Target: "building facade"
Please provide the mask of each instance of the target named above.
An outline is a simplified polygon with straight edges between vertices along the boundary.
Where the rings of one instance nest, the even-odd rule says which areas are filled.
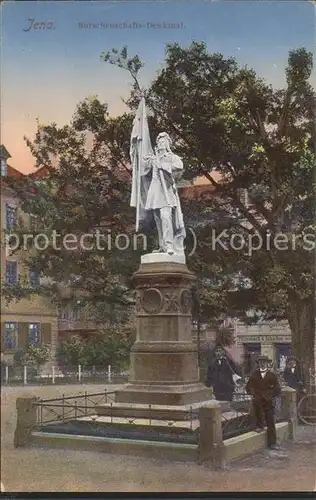
[[[94,320],[86,314],[84,310],[79,307],[71,306],[67,306],[59,310],[58,315],[58,323],[59,341],[62,342],[69,341],[73,335],[79,335],[83,339],[89,338],[92,336],[97,334],[98,330],[98,326]]]
[[[32,295],[32,299],[13,300],[7,303],[2,293],[1,300],[1,361],[11,364],[15,352],[19,349],[27,350],[28,346],[49,345],[51,349],[51,362],[54,362],[58,338],[58,332],[57,313],[48,300],[38,295]],[[31,270],[26,269],[18,252],[14,253],[5,244],[7,233],[13,230],[20,216],[25,220],[26,215],[21,212],[19,200],[7,181],[8,177],[23,177],[22,173],[8,165],[9,153],[4,146],[0,146],[1,156],[1,280],[6,286],[15,285],[22,279],[26,281],[30,287],[36,287],[40,282],[39,276]]]
[[[245,359],[249,354],[258,355],[267,355],[272,361],[275,368],[282,371],[285,367],[286,360],[291,354],[291,333],[287,321],[272,321],[270,322],[264,322],[256,325],[248,326],[240,322],[236,322],[236,344],[238,351],[239,357]]]

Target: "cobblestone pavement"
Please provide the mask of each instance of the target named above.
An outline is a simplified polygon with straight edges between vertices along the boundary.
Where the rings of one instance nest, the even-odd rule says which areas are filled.
[[[203,491],[215,492],[246,491],[268,492],[275,491],[315,491],[316,428],[299,428],[297,442],[293,444],[286,443],[279,452],[263,451],[232,464],[224,471],[212,471],[208,465],[187,464],[183,463],[89,452],[66,450],[32,449],[13,449],[13,434],[15,426],[15,402],[17,396],[28,393],[47,398],[62,395],[72,395],[86,390],[90,393],[104,391],[104,386],[91,385],[87,386],[69,386],[32,388],[2,388],[1,427],[1,480],[7,492],[34,492],[38,491],[51,492],[59,491],[70,492],[170,492]]]

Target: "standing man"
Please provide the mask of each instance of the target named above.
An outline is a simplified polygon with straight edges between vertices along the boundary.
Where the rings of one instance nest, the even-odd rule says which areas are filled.
[[[296,390],[298,394],[304,392],[304,383],[302,374],[299,366],[295,357],[291,355],[287,360],[286,366],[283,375],[283,379],[287,386]]]
[[[171,151],[171,141],[170,137],[166,132],[162,132],[157,136],[155,154],[149,156],[145,159],[144,175],[150,178],[145,210],[152,211],[156,224],[158,234],[159,248],[155,251],[167,253],[171,255],[174,253],[180,254],[184,254],[184,247],[183,243],[186,235],[180,203],[176,185],[176,180],[180,179],[183,169],[183,163],[180,157]]]
[[[275,406],[274,399],[282,392],[276,374],[269,370],[268,366],[269,362],[269,358],[266,356],[258,356],[258,368],[251,375],[247,383],[246,388],[247,393],[253,396],[253,407],[256,424],[256,432],[261,432],[267,425],[267,444],[270,449],[277,449],[276,438],[276,433],[274,411]]]
[[[205,384],[208,387],[212,387],[213,389],[216,400],[221,401],[232,401],[235,387],[234,376],[238,374],[239,370],[232,360],[228,360],[225,351],[219,346],[215,348],[215,360],[211,361],[208,368],[207,377]]]
[[[286,367],[283,374],[283,378],[286,385],[296,391],[296,400],[298,405],[301,399],[306,393],[306,391],[303,376],[300,368],[297,362],[297,360],[294,356],[290,356],[287,360]]]
[[[139,232],[141,222],[147,220],[149,215],[153,215],[157,228],[159,247],[155,252],[161,252],[170,255],[176,254],[184,256],[184,241],[186,234],[180,202],[177,190],[176,183],[181,177],[183,172],[183,163],[180,157],[171,151],[171,137],[165,132],[161,132],[157,137],[155,151],[153,151],[150,137],[144,96],[143,93],[134,119],[130,145],[130,155],[132,167],[132,185],[130,205],[136,208],[136,232]]]

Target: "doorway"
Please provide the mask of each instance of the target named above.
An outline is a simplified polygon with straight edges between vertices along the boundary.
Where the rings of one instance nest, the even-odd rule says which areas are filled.
[[[292,353],[291,344],[280,343],[276,343],[278,344],[275,344],[275,355],[277,367],[277,369],[283,372],[285,368],[287,359]]]

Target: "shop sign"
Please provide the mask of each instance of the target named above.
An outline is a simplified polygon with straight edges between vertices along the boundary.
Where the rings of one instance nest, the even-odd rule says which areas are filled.
[[[248,336],[240,335],[238,340],[241,342],[286,342],[290,343],[291,341],[291,336],[279,335],[261,335],[257,336],[257,335],[252,336]]]

